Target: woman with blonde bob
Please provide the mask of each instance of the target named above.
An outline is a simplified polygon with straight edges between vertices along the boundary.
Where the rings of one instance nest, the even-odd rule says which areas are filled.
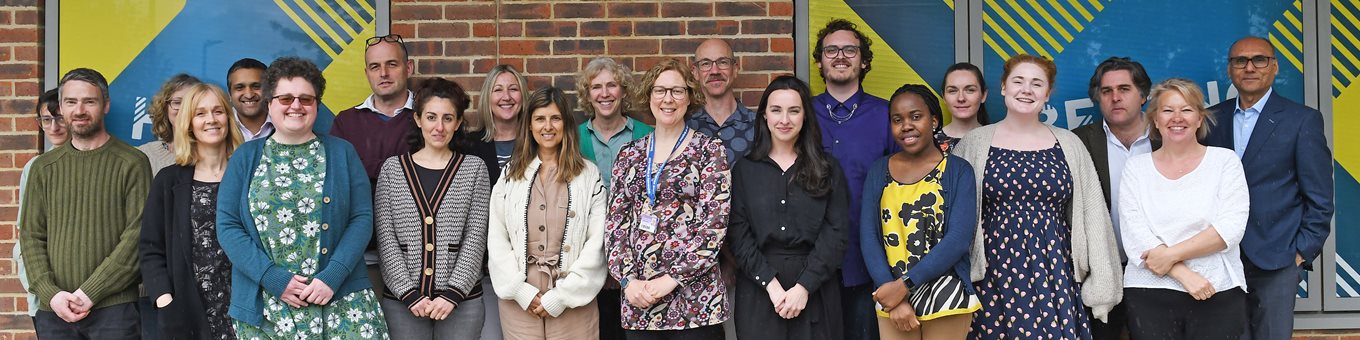
[[[528,99],[524,115],[518,119],[518,136],[512,159],[492,192],[488,245],[489,253],[504,255],[491,258],[488,265],[494,288],[499,298],[500,323],[506,339],[594,339],[599,337],[599,313],[595,297],[605,281],[604,235],[606,194],[595,166],[581,156],[573,117],[565,94],[559,89],[549,87],[535,91]]]
[[[1186,79],[1172,78],[1153,87],[1145,115],[1152,140],[1161,140],[1162,146],[1151,153],[1130,157],[1124,169],[1119,200],[1122,239],[1129,261],[1125,268],[1124,287],[1131,336],[1135,339],[1236,339],[1244,332],[1247,323],[1246,282],[1239,246],[1245,232],[1250,204],[1248,189],[1241,163],[1234,150],[1203,145],[1198,141],[1206,136],[1215,118],[1204,106],[1204,98],[1198,86]]]
[[[140,246],[140,269],[147,294],[155,300],[160,329],[150,330],[164,338],[213,339],[235,339],[236,335],[228,311],[231,264],[217,241],[216,224],[217,192],[231,154],[243,141],[225,92],[213,85],[200,83],[189,86],[185,91],[182,103],[183,111],[175,117],[173,153],[175,162],[156,175],[144,208]]]

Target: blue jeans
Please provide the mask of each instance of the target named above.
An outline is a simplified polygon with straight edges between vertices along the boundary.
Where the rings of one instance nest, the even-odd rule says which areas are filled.
[[[1252,340],[1291,339],[1293,330],[1293,315],[1300,276],[1301,268],[1293,265],[1273,270],[1267,270],[1256,267],[1250,260],[1243,258],[1244,273],[1249,291],[1247,295],[1248,329],[1241,339]]]
[[[844,314],[843,320],[845,337],[846,340],[879,340],[878,323],[875,312],[875,304],[872,298],[874,287],[871,283],[861,285],[841,288],[841,302]]]

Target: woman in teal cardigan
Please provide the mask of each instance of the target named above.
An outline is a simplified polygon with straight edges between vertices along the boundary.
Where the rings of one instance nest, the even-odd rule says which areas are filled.
[[[232,155],[219,189],[217,226],[219,243],[232,263],[232,292],[229,313],[241,338],[264,337],[353,338],[386,338],[386,325],[362,262],[362,254],[372,235],[372,200],[369,180],[353,146],[341,139],[311,131],[326,81],[313,63],[289,56],[276,60],[264,74],[265,96],[276,131],[268,138],[247,142]]]

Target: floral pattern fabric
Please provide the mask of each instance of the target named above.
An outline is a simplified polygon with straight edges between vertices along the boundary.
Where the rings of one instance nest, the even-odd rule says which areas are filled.
[[[208,332],[207,337],[213,339],[228,340],[237,339],[228,312],[229,307],[231,263],[217,241],[215,224],[218,188],[220,183],[209,183],[193,181],[191,189],[190,220],[192,227],[193,250],[191,256],[191,264],[194,278],[199,284],[198,290],[205,308]]]
[[[944,158],[929,172],[915,183],[902,183],[895,180],[889,172],[882,173],[887,179],[879,205],[882,244],[892,275],[897,278],[905,277],[945,236],[945,219],[944,188],[941,180],[948,164],[948,158]],[[927,282],[920,282],[911,292],[910,301],[920,321],[928,321],[947,316],[972,313],[981,307],[977,297],[967,292],[964,285],[969,284],[952,273],[947,273]],[[882,318],[889,318],[889,313],[876,308],[875,313]]]
[[[269,138],[266,142],[261,160],[253,175],[248,203],[265,252],[281,269],[306,277],[313,277],[319,271],[321,211],[326,165],[325,152],[319,138],[297,145],[280,144]],[[312,305],[294,309],[272,294],[262,293],[264,301],[264,320],[260,328],[238,321],[235,326],[240,339],[386,339],[388,332],[377,299],[372,289],[365,289],[343,296],[336,296],[327,305]],[[339,288],[339,282],[328,283],[332,289]]]
[[[610,272],[615,279],[648,280],[668,275],[680,283],[675,290],[648,308],[637,308],[620,300],[622,326],[631,330],[679,330],[719,324],[727,320],[731,309],[717,262],[725,235],[730,205],[730,172],[722,142],[706,135],[691,132],[682,151],[666,162],[656,193],[656,204],[653,209],[658,223],[655,233],[639,229],[642,214],[649,201],[646,189],[647,150],[655,134],[631,142],[621,150],[614,168],[606,237],[606,247]]]

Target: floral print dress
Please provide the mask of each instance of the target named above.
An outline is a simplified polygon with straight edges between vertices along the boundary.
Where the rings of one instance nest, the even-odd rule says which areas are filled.
[[[218,188],[220,183],[208,183],[195,180],[191,186],[190,218],[192,227],[193,250],[191,256],[191,264],[194,278],[199,284],[199,290],[205,309],[208,332],[207,336],[211,339],[228,340],[237,339],[228,313],[230,298],[231,263],[220,246],[216,236],[216,213]]]
[[[309,278],[319,272],[321,211],[326,165],[325,151],[319,138],[297,145],[280,144],[268,138],[259,165],[255,170],[250,185],[249,206],[265,252],[281,269]],[[373,289],[365,289],[343,296],[336,296],[326,305],[310,305],[300,308],[293,308],[274,295],[266,292],[261,294],[264,300],[264,320],[259,328],[237,320],[235,324],[240,339],[386,339],[388,332]],[[333,290],[341,283],[328,283]]]

